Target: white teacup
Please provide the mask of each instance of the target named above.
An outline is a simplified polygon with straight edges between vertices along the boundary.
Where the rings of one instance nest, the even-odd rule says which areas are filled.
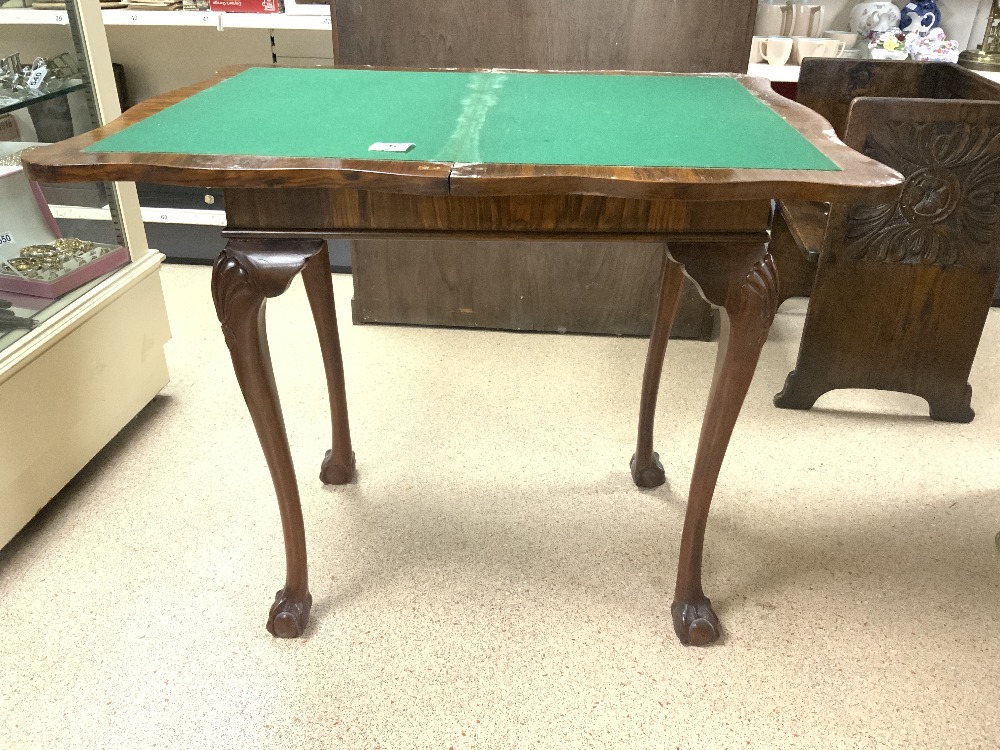
[[[764,59],[761,49],[761,45],[766,37],[760,36],[753,36],[751,43],[749,60],[750,64],[758,64],[762,63]]]
[[[836,39],[817,37],[795,37],[793,40],[792,63],[798,65],[807,57],[836,57],[844,48],[844,43]]]
[[[832,58],[840,56],[845,49],[846,45],[842,40],[832,39],[828,39],[825,45],[819,50],[817,50],[817,56]]]
[[[845,49],[853,49],[857,42],[859,37],[857,33],[849,31],[831,30],[823,31],[823,37],[831,38],[843,42]]]
[[[764,38],[760,46],[762,57],[771,65],[786,65],[792,52],[793,42],[792,37],[775,37]]]

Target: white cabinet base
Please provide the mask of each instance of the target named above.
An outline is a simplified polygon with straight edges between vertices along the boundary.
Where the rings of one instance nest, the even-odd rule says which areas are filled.
[[[117,273],[103,294],[96,289],[82,309],[74,309],[61,326],[55,319],[28,338],[41,338],[0,375],[0,547],[6,543],[169,382],[163,348],[170,335],[158,272],[162,256],[153,254]]]

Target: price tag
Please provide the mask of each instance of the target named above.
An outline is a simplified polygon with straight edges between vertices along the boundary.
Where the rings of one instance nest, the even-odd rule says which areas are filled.
[[[11,233],[7,232],[0,231],[0,246],[2,246],[14,243],[13,237]]]
[[[385,152],[394,152],[403,153],[408,152],[415,147],[415,143],[398,143],[376,142],[371,145],[368,150],[370,151]]]
[[[28,87],[32,89],[36,89],[40,86],[48,71],[47,66],[42,64],[32,70],[28,77],[27,82]]]

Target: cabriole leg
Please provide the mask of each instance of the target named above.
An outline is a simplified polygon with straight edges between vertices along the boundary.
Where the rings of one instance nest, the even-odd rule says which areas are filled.
[[[683,644],[706,645],[720,636],[719,621],[703,591],[701,574],[704,537],[710,506],[729,440],[753,376],[761,350],[777,308],[777,276],[773,261],[765,245],[736,245],[726,248],[686,245],[670,246],[670,252],[697,284],[708,301],[723,308],[721,332],[715,372],[702,427],[692,479],[682,537],[672,615],[675,632]],[[726,252],[725,261],[716,263],[705,261],[710,252],[717,258]]]
[[[320,479],[327,484],[345,484],[351,481],[355,473],[355,457],[352,449],[346,395],[344,371],[337,322],[327,247],[325,241],[321,250],[306,263],[302,276],[318,333],[327,381],[332,427],[332,446],[325,456],[321,466]]]
[[[286,579],[284,588],[278,592],[267,621],[267,630],[277,637],[290,638],[300,636],[307,624],[312,598],[308,590],[305,536],[299,495],[271,363],[265,327],[265,300],[283,293],[308,259],[322,251],[323,241],[303,240],[230,240],[213,267],[212,293],[238,381],[256,429],[270,472],[277,496],[281,518],[286,556]]]
[[[671,328],[678,309],[684,276],[682,267],[665,254],[661,277],[658,306],[648,347],[643,376],[636,450],[630,462],[630,469],[635,484],[640,487],[651,488],[665,484],[665,472],[657,454],[653,450],[653,435],[657,396],[661,377],[663,362]]]

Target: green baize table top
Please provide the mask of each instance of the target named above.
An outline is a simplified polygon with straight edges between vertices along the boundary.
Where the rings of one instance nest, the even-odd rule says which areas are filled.
[[[369,70],[360,69],[249,68],[88,147],[86,151],[393,160],[462,163],[651,167],[726,168],[835,171],[839,168],[775,112],[730,76]],[[414,144],[407,152],[371,151],[376,143]]]

